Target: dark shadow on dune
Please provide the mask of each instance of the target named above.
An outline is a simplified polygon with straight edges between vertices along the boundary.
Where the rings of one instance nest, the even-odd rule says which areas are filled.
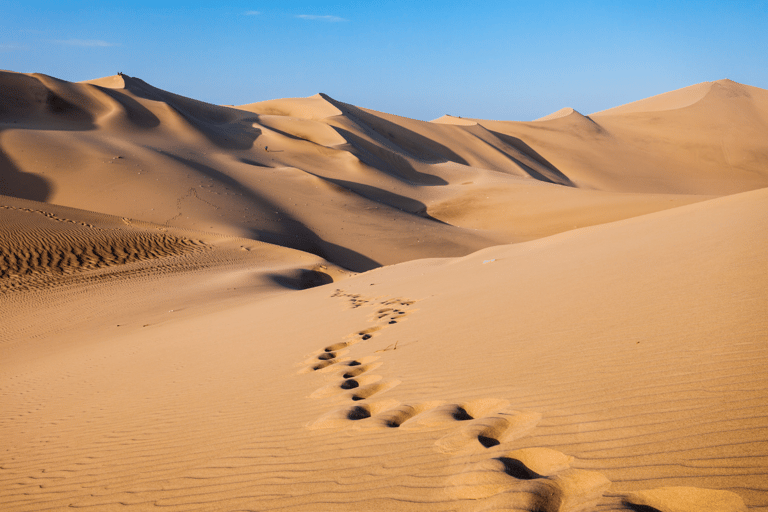
[[[95,129],[95,117],[87,108],[77,104],[87,100],[76,92],[77,85],[51,78],[57,84],[61,84],[60,91],[53,91],[38,78],[16,73],[0,71],[0,123],[11,129],[39,129],[63,131],[81,131]]]
[[[543,169],[537,170],[528,165],[513,158],[514,161],[520,165],[534,178],[543,181],[570,186],[575,186],[569,178],[545,158],[519,138],[496,131],[487,130],[503,142],[519,151],[543,167]]]
[[[279,212],[283,231],[278,232],[256,228],[251,229],[253,239],[314,254],[344,268],[358,272],[365,271],[380,267],[379,263],[356,251],[324,240],[302,223],[272,202],[230,176],[210,166],[163,151],[158,151],[159,154],[172,159],[202,174],[230,187],[255,204],[260,205],[267,211]]]
[[[346,269],[356,272],[363,272],[381,267],[380,263],[352,249],[326,241],[321,238],[300,222],[292,218],[284,212],[280,212],[287,229],[283,232],[276,232],[257,228],[251,229],[251,239],[290,248],[313,254]]]
[[[324,94],[320,94],[324,99],[340,110],[348,118],[353,121],[374,140],[379,139],[386,145],[393,145],[401,152],[410,157],[430,163],[438,163],[450,161],[466,165],[470,165],[464,159],[455,153],[449,148],[435,141],[413,131],[375,115],[355,106],[336,101]]]
[[[163,102],[173,109],[212,143],[224,149],[237,150],[251,149],[262,132],[243,119],[243,112],[237,109],[210,104],[179,95],[154,87],[140,79],[122,75],[126,89],[132,94],[140,98]]]
[[[108,96],[120,104],[121,104],[129,121],[136,126],[143,128],[153,128],[160,125],[160,120],[153,113],[131,97],[116,90],[97,86],[93,86],[98,88],[100,92]]]
[[[642,505],[638,505],[626,502],[622,502],[626,507],[634,512],[661,512],[661,511],[653,507]]]
[[[24,172],[17,169],[9,158],[0,149],[0,195],[4,195],[19,198],[45,202],[50,198],[53,189],[53,185],[50,181],[43,177],[38,175]]]
[[[521,169],[529,176],[539,181],[566,186],[575,186],[564,174],[562,178],[555,174],[558,170],[553,171],[547,167],[526,154],[518,148],[512,148],[517,153],[521,153],[531,159],[529,164],[486,141],[479,137],[476,138],[512,162]],[[502,144],[509,146],[511,145],[502,140]],[[537,165],[539,169],[532,167],[532,165]]]
[[[520,480],[529,480],[542,477],[542,476],[532,471],[523,464],[523,463],[516,459],[507,457],[500,457],[497,459],[504,464],[504,470],[506,474]]]
[[[242,163],[253,166],[265,168],[271,168],[270,166],[245,158],[239,158],[238,160]]]
[[[341,187],[353,193],[373,202],[424,218],[445,225],[450,225],[442,221],[430,216],[427,212],[427,206],[420,201],[379,188],[364,184],[320,176],[315,175],[319,178]]]
[[[300,269],[287,275],[281,274],[273,274],[268,277],[279,285],[290,289],[299,290],[307,289],[332,283],[333,281],[332,277],[325,273],[316,270]]]
[[[371,167],[403,181],[414,184],[432,186],[440,186],[449,184],[440,177],[417,171],[406,158],[394,151],[385,147],[374,144],[344,129],[333,126],[336,131],[346,140],[351,148],[349,152],[355,156],[361,161]]]

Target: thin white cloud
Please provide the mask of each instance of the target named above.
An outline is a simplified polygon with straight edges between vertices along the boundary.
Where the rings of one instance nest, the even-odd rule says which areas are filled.
[[[70,46],[85,47],[109,47],[116,46],[116,44],[108,42],[101,40],[93,40],[71,39],[66,40],[57,40],[53,42],[60,45]]]
[[[319,21],[334,22],[345,22],[350,20],[341,17],[329,15],[310,15],[302,14],[295,17],[302,19]]]
[[[256,16],[261,14],[261,12],[259,11],[255,11],[251,10],[253,11],[248,11],[244,13],[244,15],[249,16]]]

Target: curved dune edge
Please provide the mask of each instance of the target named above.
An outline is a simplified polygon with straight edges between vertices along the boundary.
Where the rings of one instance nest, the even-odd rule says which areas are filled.
[[[714,84],[723,84],[734,83],[729,80],[726,79],[712,82],[704,82],[654,96],[594,113],[590,115],[596,116],[629,114],[643,112],[662,112],[684,108],[693,105],[702,99],[710,92],[711,88]]]
[[[534,120],[535,122],[551,120],[560,118],[568,116],[578,112],[572,108],[566,107],[561,109],[546,116]]]
[[[478,123],[476,121],[453,116],[447,114],[431,121],[431,123],[444,124],[460,125],[467,126],[477,125]]]
[[[238,109],[264,115],[272,115],[293,117],[310,120],[318,120],[339,115],[341,111],[330,103],[321,93],[305,98],[291,98],[270,100],[238,106]]]

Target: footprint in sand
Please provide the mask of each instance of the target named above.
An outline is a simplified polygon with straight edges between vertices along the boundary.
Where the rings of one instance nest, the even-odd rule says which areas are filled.
[[[593,509],[609,487],[611,482],[601,473],[570,468],[574,459],[558,451],[546,448],[527,448],[506,453],[502,456],[487,460],[469,467],[463,472],[449,479],[446,490],[451,497],[458,499],[483,499],[497,496],[497,501],[507,507],[546,512],[575,512]]]
[[[340,430],[352,428],[376,428],[379,424],[376,420],[377,415],[400,405],[396,400],[383,400],[372,402],[367,401],[361,404],[339,408],[324,415],[307,427],[310,429],[335,429]]]
[[[468,453],[484,448],[490,448],[522,437],[532,430],[540,421],[541,414],[533,412],[524,412],[502,411],[484,417],[476,418],[471,412],[466,411],[468,418],[461,418],[468,423],[459,429],[444,436],[434,443],[438,450],[444,453]]]
[[[406,423],[427,411],[430,411],[444,404],[442,401],[431,401],[413,405],[401,405],[382,414],[380,420],[380,425],[390,428],[399,428],[405,424],[405,429],[409,425],[417,425],[418,422]]]
[[[354,309],[363,306],[367,305],[370,301],[370,299],[365,298],[360,294],[349,294],[340,289],[338,289],[330,296],[335,297],[342,297],[348,299],[351,308]]]
[[[373,316],[371,320],[386,325],[390,325],[395,324],[405,319],[412,311],[408,312],[403,309],[388,307],[379,309]]]
[[[454,499],[466,500],[489,499],[482,507],[523,509],[541,512],[580,512],[594,509],[602,499],[616,500],[615,505],[637,512],[747,512],[742,498],[733,492],[689,487],[667,487],[622,494],[607,494],[611,482],[601,473],[573,468],[574,457],[543,446],[504,451],[504,445],[524,436],[538,425],[542,414],[509,410],[509,401],[497,399],[483,399],[457,404],[432,401],[416,404],[402,404],[395,400],[368,400],[398,385],[400,381],[389,380],[369,372],[381,366],[375,355],[351,360],[342,358],[352,345],[371,339],[378,330],[403,320],[411,312],[404,310],[415,302],[398,298],[380,302],[383,307],[376,311],[371,319],[379,325],[351,333],[347,340],[326,346],[307,360],[304,372],[335,372],[339,379],[315,391],[311,396],[317,398],[340,396],[358,403],[333,410],[309,425],[310,429],[359,429],[380,428],[406,430],[411,429],[441,429],[458,423],[458,427],[435,441],[435,448],[442,453],[462,456],[484,452],[494,456],[467,468],[447,481],[446,493]],[[353,309],[368,304],[373,300],[337,290],[333,297],[347,297]]]
[[[299,373],[309,373],[327,368],[342,361],[343,360],[339,358],[350,351],[344,349],[349,343],[345,344],[340,344],[332,345],[316,353],[302,363],[304,367]]]

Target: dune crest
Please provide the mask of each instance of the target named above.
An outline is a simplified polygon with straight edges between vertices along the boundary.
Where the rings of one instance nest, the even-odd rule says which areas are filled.
[[[323,94],[320,93],[306,98],[293,98],[270,100],[239,106],[238,109],[265,115],[272,115],[292,117],[311,120],[318,120],[339,115],[341,111],[331,104]]]
[[[537,119],[534,121],[545,121],[565,117],[574,114],[578,114],[578,112],[572,108],[568,107],[565,107],[561,109],[546,116]]]
[[[724,88],[736,94],[744,93],[745,86],[727,79],[716,81],[704,82],[654,96],[594,113],[592,116],[603,116],[650,112],[661,112],[686,108],[702,100],[715,88]]]

